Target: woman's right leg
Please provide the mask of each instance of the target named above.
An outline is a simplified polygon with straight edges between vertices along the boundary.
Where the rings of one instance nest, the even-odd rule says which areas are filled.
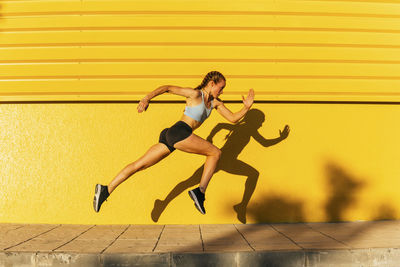
[[[108,190],[110,194],[123,182],[138,171],[143,170],[157,163],[171,153],[167,146],[161,143],[159,143],[154,145],[140,158],[134,162],[128,165],[123,169],[120,172],[108,185]]]

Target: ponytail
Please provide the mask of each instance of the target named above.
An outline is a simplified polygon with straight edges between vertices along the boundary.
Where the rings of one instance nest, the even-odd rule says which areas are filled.
[[[199,90],[200,90],[207,86],[207,83],[208,85],[209,81],[214,81],[212,82],[217,83],[221,81],[221,79],[225,81],[227,80],[225,78],[220,72],[216,71],[211,71],[205,76],[201,84],[194,89]]]

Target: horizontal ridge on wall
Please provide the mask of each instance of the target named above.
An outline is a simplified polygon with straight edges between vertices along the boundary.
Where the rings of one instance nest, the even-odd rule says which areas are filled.
[[[145,91],[163,84],[174,84],[184,86],[196,86],[209,70],[219,70],[229,79],[224,97],[232,102],[252,86],[256,91],[260,101],[392,101],[400,97],[396,92],[400,82],[398,72],[400,61],[400,1],[330,1],[299,0],[255,1],[201,0],[190,1],[174,0],[162,1],[50,0],[0,1],[0,101],[83,101],[118,100],[137,101]],[[173,101],[181,98],[173,96],[161,96],[160,100]]]
[[[32,14],[36,15],[41,14],[113,14],[135,14],[139,13],[150,14],[180,14],[185,13],[190,14],[194,13],[209,14],[273,14],[277,15],[290,14],[309,14],[325,16],[331,15],[358,16],[366,16],[399,17],[399,3],[393,1],[389,2],[381,1],[377,2],[357,1],[321,1],[281,0],[275,1],[271,0],[259,1],[236,1],[220,0],[216,1],[208,0],[201,0],[185,1],[179,0],[157,1],[93,1],[89,0],[81,1],[77,0],[57,1],[39,1],[0,1],[0,4],[5,3],[1,8],[3,15],[23,15]]]
[[[272,100],[267,100],[259,101],[255,100],[253,104],[293,104],[320,105],[324,104],[335,105],[380,105],[385,106],[390,105],[395,106],[400,105],[400,101],[308,101]],[[139,103],[139,100],[80,100],[79,101],[73,100],[56,100],[52,101],[50,100],[48,101],[16,101],[0,102],[0,105],[9,104],[68,104],[128,104],[130,105]],[[157,100],[152,102],[152,104],[184,104],[186,101],[170,100]],[[226,104],[241,104],[241,101],[233,100],[227,100],[223,102]]]

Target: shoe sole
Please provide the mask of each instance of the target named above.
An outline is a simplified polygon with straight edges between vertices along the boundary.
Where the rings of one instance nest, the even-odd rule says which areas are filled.
[[[98,206],[99,200],[101,189],[101,185],[99,184],[98,183],[95,187],[95,194],[93,202],[93,206],[96,213],[97,212],[99,211],[99,207]]]
[[[189,195],[194,202],[195,202],[195,206],[199,211],[200,213],[205,214],[205,213],[200,207],[200,205],[196,196],[192,191],[189,191]]]

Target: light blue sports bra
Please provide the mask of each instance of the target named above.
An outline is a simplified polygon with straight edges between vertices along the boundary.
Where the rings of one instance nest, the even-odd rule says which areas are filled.
[[[193,119],[197,121],[202,123],[206,119],[208,118],[211,113],[211,111],[213,107],[213,103],[211,100],[211,107],[208,109],[205,104],[204,101],[204,96],[202,91],[201,90],[202,98],[202,103],[198,104],[200,105],[192,106],[186,106],[185,108],[184,115],[188,116]]]

